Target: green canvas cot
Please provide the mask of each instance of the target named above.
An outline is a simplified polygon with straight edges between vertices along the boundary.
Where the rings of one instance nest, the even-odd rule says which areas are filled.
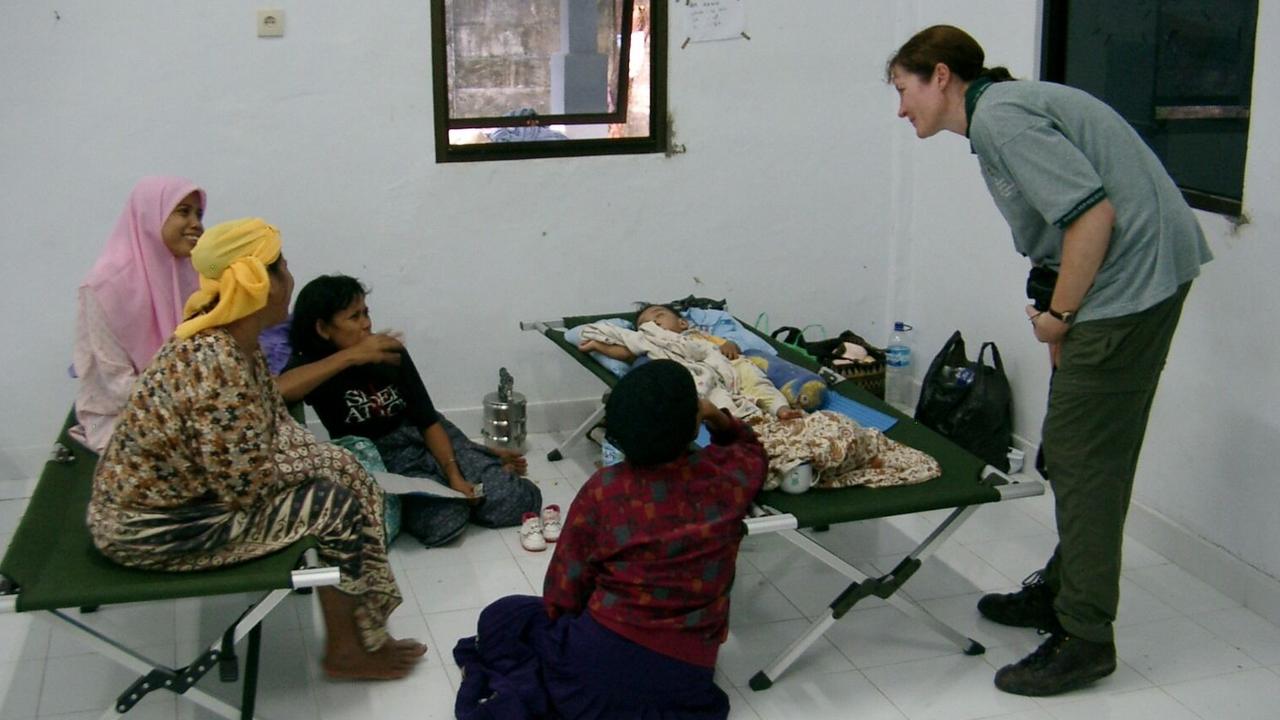
[[[897,592],[926,559],[984,504],[1044,494],[1046,485],[1038,479],[1015,479],[988,465],[973,454],[899,412],[853,382],[821,366],[738,319],[742,327],[769,343],[783,359],[819,374],[828,382],[828,390],[898,420],[884,435],[930,454],[940,463],[942,476],[921,484],[880,488],[853,487],[834,490],[816,490],[796,495],[774,490],[761,493],[757,498],[755,516],[745,521],[747,534],[777,533],[851,580],[801,637],[749,681],[753,690],[768,689],[801,654],[861,600],[875,595],[946,637],[969,655],[985,653],[983,645],[963,635]],[[821,531],[835,524],[924,512],[934,510],[952,511],[888,574],[874,576],[853,566],[821,545]],[[521,322],[521,330],[537,331],[611,388],[619,378],[564,337],[567,330],[584,324],[612,318],[635,319],[635,310],[621,313],[566,316],[558,320]],[[579,440],[604,419],[604,397],[600,406],[557,448],[548,453],[548,460],[559,460],[568,446]]]
[[[308,537],[274,554],[227,568],[194,572],[169,572],[132,569],[114,563],[95,550],[85,520],[97,457],[68,436],[75,412],[69,414],[0,566],[0,612],[43,612],[55,622],[66,623],[97,651],[141,675],[119,695],[113,711],[123,714],[149,692],[159,689],[174,692],[226,718],[254,717],[261,621],[292,591],[337,584],[339,569],[312,564],[314,540]],[[125,644],[146,645],[147,638],[112,638],[77,613],[92,612],[101,606],[228,594],[265,593],[188,665],[176,668],[152,661]],[[222,679],[233,682],[240,674],[234,645],[247,637],[240,708],[236,708],[195,686],[196,681],[216,666]]]

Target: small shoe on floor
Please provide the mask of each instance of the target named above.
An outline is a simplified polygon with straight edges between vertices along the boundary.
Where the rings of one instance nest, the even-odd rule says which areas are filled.
[[[521,544],[524,549],[530,551],[542,551],[546,549],[547,543],[543,536],[543,524],[538,514],[533,512],[525,512],[522,518],[522,523],[519,530]]]
[[[977,608],[982,616],[992,621],[1003,625],[1017,627],[1030,627],[1049,632],[1060,632],[1062,629],[1053,607],[1054,595],[1038,570],[1023,581],[1023,588],[1015,593],[1001,594],[994,593],[985,595],[978,601]]]
[[[1089,641],[1063,633],[1053,633],[1039,648],[1019,662],[1005,666],[996,673],[994,681],[997,688],[1008,693],[1027,696],[1052,696],[1082,687],[1113,673],[1117,667],[1115,647],[1113,642],[1099,643]]]
[[[556,543],[559,537],[562,529],[560,510],[559,505],[552,504],[544,508],[541,515],[542,530],[541,531],[542,537],[549,543]]]

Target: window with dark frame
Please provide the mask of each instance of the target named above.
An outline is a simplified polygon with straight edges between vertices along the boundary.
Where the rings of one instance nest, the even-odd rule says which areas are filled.
[[[1258,0],[1045,0],[1042,78],[1084,89],[1112,106],[1129,121],[1160,158],[1192,207],[1236,217],[1241,214],[1250,109]]]
[[[663,0],[431,0],[436,162],[472,161],[613,154],[666,152],[667,144],[666,84],[667,4]]]

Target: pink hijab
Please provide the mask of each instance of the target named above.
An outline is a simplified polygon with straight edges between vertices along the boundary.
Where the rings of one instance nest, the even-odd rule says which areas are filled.
[[[198,191],[202,207],[206,204],[205,192],[188,179],[177,177],[143,177],[135,186],[102,253],[80,287],[91,289],[115,338],[129,355],[136,370],[143,370],[181,321],[185,301],[200,285],[189,258],[176,258],[163,242],[161,230],[169,215],[189,193]]]

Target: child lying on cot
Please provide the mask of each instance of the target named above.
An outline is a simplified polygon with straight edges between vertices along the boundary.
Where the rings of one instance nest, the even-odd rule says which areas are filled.
[[[700,394],[720,407],[729,408],[740,418],[751,418],[760,412],[781,420],[797,419],[803,415],[803,411],[791,407],[787,398],[770,382],[761,368],[743,355],[738,343],[691,328],[689,322],[668,305],[650,304],[636,316],[636,331],[598,323],[584,327],[578,349],[584,352],[597,352],[605,356],[628,363],[634,362],[641,356],[673,359],[685,366],[694,376]],[[651,322],[658,330],[644,330]]]
[[[831,488],[857,485],[875,487],[920,483],[939,476],[941,466],[929,455],[889,439],[877,430],[864,427],[836,412],[820,411],[808,414],[787,404],[787,400],[751,360],[743,356],[737,344],[692,328],[668,305],[646,305],[636,317],[637,331],[606,323],[593,323],[582,327],[578,349],[630,363],[643,356],[676,360],[692,374],[700,396],[755,426],[770,460],[766,491],[779,486],[783,477],[800,464],[810,463],[818,479],[814,486]]]

